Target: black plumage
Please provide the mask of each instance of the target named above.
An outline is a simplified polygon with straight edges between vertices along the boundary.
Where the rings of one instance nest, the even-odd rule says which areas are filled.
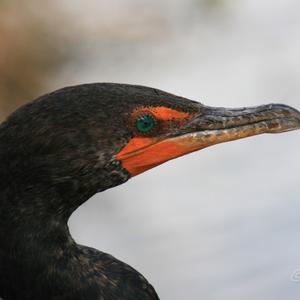
[[[20,108],[7,119],[0,127],[0,254],[0,295],[5,300],[33,300],[37,299],[82,300],[149,300],[159,299],[153,288],[142,275],[126,264],[105,253],[75,243],[68,230],[67,221],[74,210],[96,193],[123,183],[130,178],[131,174],[116,157],[126,144],[136,135],[129,122],[132,112],[138,108],[157,107],[166,107],[198,118],[179,121],[169,120],[150,136],[158,140],[163,140],[209,129],[214,130],[229,129],[223,124],[225,118],[236,118],[235,123],[241,122],[237,117],[244,114],[249,118],[254,112],[245,109],[229,113],[222,109],[213,110],[196,102],[154,89],[145,87],[116,84],[90,84],[65,88],[46,95]],[[281,115],[298,114],[294,109],[277,105],[268,109]],[[288,128],[290,130],[299,128],[300,122],[297,118],[297,124]],[[268,125],[264,132],[278,132]],[[256,114],[263,114],[267,110],[257,109]],[[207,116],[216,116],[213,120]],[[264,122],[270,122],[266,116]]]

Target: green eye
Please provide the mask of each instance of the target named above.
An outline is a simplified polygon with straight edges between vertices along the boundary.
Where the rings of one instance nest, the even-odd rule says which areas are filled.
[[[136,121],[136,128],[140,133],[145,134],[149,133],[150,132],[154,129],[156,125],[156,121],[154,117],[153,116],[149,114],[144,114],[146,115],[141,115]]]

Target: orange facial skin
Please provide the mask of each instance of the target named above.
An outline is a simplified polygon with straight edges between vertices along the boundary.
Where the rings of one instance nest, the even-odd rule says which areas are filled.
[[[271,104],[250,108],[232,109],[206,107],[206,113],[209,118],[207,120],[200,112],[194,113],[183,112],[165,107],[154,107],[140,108],[133,112],[131,118],[133,127],[131,128],[136,130],[136,120],[140,118],[141,114],[150,114],[157,120],[157,124],[152,131],[143,136],[140,132],[136,132],[136,134],[118,154],[116,158],[121,161],[124,168],[133,176],[137,175],[145,171],[171,159],[217,144],[244,138],[265,133],[279,133],[294,130],[300,128],[300,116],[299,112],[292,108],[281,104]],[[190,119],[194,120],[189,125]]]
[[[116,158],[121,161],[124,168],[133,176],[135,176],[145,171],[171,159],[182,155],[186,153],[186,148],[182,145],[178,144],[174,141],[162,140],[154,136],[149,136],[137,135],[132,138],[129,141],[117,155]],[[162,127],[170,122],[177,124],[179,126],[185,123],[192,118],[194,114],[178,111],[177,110],[165,107],[143,107],[134,111],[131,116],[132,123],[134,123],[137,116],[143,113],[151,113]]]

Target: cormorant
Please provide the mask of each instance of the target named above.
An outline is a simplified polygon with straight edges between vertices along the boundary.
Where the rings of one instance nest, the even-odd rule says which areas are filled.
[[[234,109],[214,108],[152,88],[124,84],[98,83],[64,88],[46,95],[20,108],[0,125],[0,296],[5,300],[150,300],[159,299],[154,289],[141,274],[128,265],[105,253],[75,243],[68,230],[67,221],[74,210],[95,194],[123,183],[130,178],[171,159],[215,144],[264,133],[277,133],[300,128],[300,112],[290,107],[278,104],[272,104],[249,108]]]

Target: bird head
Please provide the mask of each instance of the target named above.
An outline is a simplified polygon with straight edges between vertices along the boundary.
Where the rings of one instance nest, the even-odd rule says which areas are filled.
[[[2,182],[15,182],[15,188],[23,193],[33,191],[40,184],[46,186],[45,193],[58,193],[59,199],[64,199],[75,208],[95,193],[120,184],[132,177],[174,158],[217,144],[265,133],[279,133],[300,128],[300,112],[288,106],[279,104],[272,104],[248,108],[231,109],[210,107],[203,104],[148,87],[109,83],[82,85],[65,88],[46,95],[19,109],[2,124],[0,129],[1,159],[6,167],[2,168]],[[64,206],[59,202],[57,206]]]

